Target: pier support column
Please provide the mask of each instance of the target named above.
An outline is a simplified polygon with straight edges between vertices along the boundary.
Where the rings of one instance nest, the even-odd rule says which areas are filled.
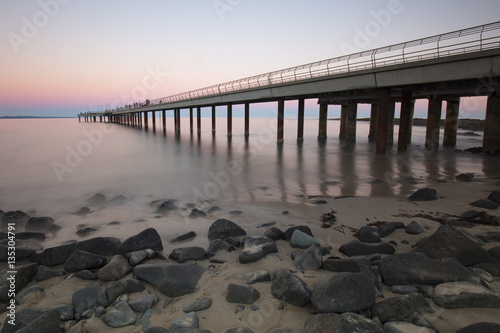
[[[455,99],[447,99],[446,116],[444,134],[443,142],[443,146],[452,146],[450,147],[456,146],[456,141],[458,126],[458,122],[460,102],[460,97]]]
[[[487,106],[483,141],[483,151],[489,153],[496,154],[500,154],[500,96],[488,96]]]
[[[284,106],[285,102],[283,98],[280,98],[278,101],[277,125],[277,141],[278,143],[282,143],[284,139]]]
[[[439,138],[442,103],[442,100],[437,98],[430,98],[429,101],[427,120],[426,139],[425,145],[426,149],[433,151],[437,150],[439,146]]]
[[[144,123],[145,129],[148,129],[148,112],[146,111],[144,111]]]
[[[394,128],[395,108],[395,104],[394,100],[389,102],[388,115],[388,120],[387,139],[387,144],[389,145],[393,145],[394,141]]]
[[[227,107],[227,136],[230,137],[232,136],[232,104],[228,104]]]
[[[214,105],[212,105],[212,133],[215,134],[216,130],[216,106]]]
[[[346,138],[347,131],[348,113],[348,105],[346,104],[342,104],[341,107],[340,124],[339,135],[339,139],[341,140],[345,140]]]
[[[163,131],[166,131],[166,110],[162,110],[162,123]]]
[[[157,130],[156,129],[156,111],[153,111],[152,114],[152,121],[153,131]]]
[[[378,113],[378,103],[374,102],[371,104],[370,121],[370,125],[368,139],[369,142],[375,142],[376,140],[377,123]]]
[[[100,119],[101,124],[103,121],[103,116],[101,114]]]
[[[180,130],[179,123],[179,119],[180,109],[176,108],[175,110],[174,108],[174,129],[177,134]]]
[[[190,129],[191,133],[192,133],[194,129],[193,118],[193,109],[192,106],[189,110],[190,124]]]
[[[200,133],[201,133],[201,107],[197,107],[197,132]]]
[[[412,90],[403,90],[402,94],[402,98],[400,116],[399,130],[398,139],[398,152],[406,152],[407,150],[410,134],[411,136],[411,123],[412,125],[411,118],[413,117],[412,112],[413,107],[412,106],[413,103],[412,98]]]
[[[297,137],[297,141],[301,143],[304,139],[304,118],[305,102],[304,98],[300,98],[298,101],[298,120]]]
[[[96,122],[96,116],[94,114],[93,119],[93,121]]]
[[[246,139],[249,135],[249,125],[250,103],[248,102],[247,101],[244,105],[244,119],[245,125],[244,123],[245,129],[245,134],[244,132]]]
[[[376,151],[376,154],[385,154],[386,150],[387,142],[388,116],[390,105],[390,88],[384,88],[379,91],[379,105],[377,121]]]
[[[328,108],[328,104],[326,103],[320,103],[319,114],[319,125],[318,136],[318,140],[326,140],[327,138],[327,126]]]
[[[354,101],[348,101],[347,108],[347,121],[345,141],[348,143],[354,143],[356,140],[356,136],[357,114],[357,103]]]

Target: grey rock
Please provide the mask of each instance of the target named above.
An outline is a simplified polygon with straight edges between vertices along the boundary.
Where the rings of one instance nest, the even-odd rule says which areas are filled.
[[[138,250],[140,251],[136,251],[128,253],[126,256],[128,259],[131,266],[135,266],[141,263],[146,259],[148,254],[146,250]]]
[[[64,264],[66,261],[76,249],[77,244],[76,241],[73,241],[68,244],[63,245],[45,249],[41,253],[37,253],[33,254],[32,259],[35,262],[41,265],[51,267]]]
[[[226,219],[217,219],[210,227],[208,233],[208,239],[212,241],[216,239],[224,239],[231,236],[246,236],[246,232],[243,229],[233,222]]]
[[[315,285],[311,298],[311,302],[320,313],[328,313],[332,312],[337,313],[360,311],[372,307],[375,303],[376,291],[374,278],[371,272],[361,272],[359,273],[340,273],[329,278],[323,279]]]
[[[259,237],[245,236],[244,241],[243,249],[239,255],[239,262],[243,264],[250,263],[257,261],[265,257],[269,253],[278,252],[275,242],[269,238],[265,237]]]
[[[107,202],[108,204],[115,205],[119,205],[127,202],[128,200],[128,198],[123,195],[119,194],[120,195],[115,195],[112,199]]]
[[[18,210],[16,211],[9,211],[5,212],[1,219],[1,228],[5,230],[6,229],[7,229],[9,223],[14,223],[16,227],[16,230],[21,230],[23,229],[30,218],[30,216],[22,211]]]
[[[395,231],[396,229],[405,228],[405,226],[403,222],[391,222],[383,224],[379,227],[378,228],[378,233],[381,238],[387,237],[389,235]]]
[[[270,228],[264,232],[263,236],[266,237],[270,238],[275,241],[282,239],[285,237],[283,231],[275,227],[272,227]]]
[[[194,239],[197,235],[194,231],[190,231],[190,232],[180,235],[169,241],[169,243],[178,243]]]
[[[128,260],[124,256],[120,255],[114,255],[108,263],[97,272],[98,278],[103,281],[114,281],[122,278],[128,274],[132,269],[132,268]]]
[[[406,228],[406,233],[413,235],[417,235],[425,232],[425,231],[416,221],[412,221]]]
[[[364,226],[358,230],[354,235],[354,236],[362,242],[373,243],[380,243],[381,241],[380,237],[376,228],[369,226]]]
[[[500,262],[500,247],[496,247],[489,249],[488,252],[492,258],[493,258],[498,262]]]
[[[83,280],[94,280],[98,279],[98,278],[97,274],[89,270],[84,270],[77,272],[72,276],[79,278]]]
[[[210,298],[204,298],[184,308],[183,310],[185,313],[202,311],[209,308],[210,307],[212,303],[212,299]]]
[[[500,324],[491,322],[479,322],[481,323],[476,323],[463,328],[456,331],[455,333],[475,333],[479,332],[484,333],[499,333],[500,331]]]
[[[142,330],[148,332],[155,332],[154,330],[150,330],[151,326],[151,324],[150,319],[153,314],[161,314],[161,312],[157,310],[152,309],[148,309],[141,317],[136,324],[138,326],[142,326]],[[166,329],[164,330],[168,332]]]
[[[107,257],[97,255],[89,252],[79,250],[75,250],[66,261],[63,267],[66,272],[74,272],[86,269],[95,269],[100,268],[106,265],[107,261]]]
[[[422,333],[435,333],[436,331],[432,329],[425,327],[418,326],[407,322],[398,321],[394,321],[392,322],[388,322],[383,325],[384,333],[411,333],[415,332]]]
[[[87,204],[90,206],[101,206],[105,205],[107,200],[105,195],[104,195],[100,193],[96,193],[91,197],[87,199]]]
[[[418,293],[419,291],[416,287],[409,285],[393,285],[391,289],[392,293],[403,295],[414,293]]]
[[[480,216],[480,212],[479,212],[475,210],[469,210],[461,214],[461,218],[466,219],[464,220],[469,220],[474,219]]]
[[[500,263],[481,263],[473,266],[474,268],[478,268],[483,270],[495,277],[500,277]]]
[[[296,248],[305,249],[311,246],[311,245],[315,245],[319,248],[320,244],[321,243],[311,236],[305,233],[298,229],[296,229],[293,233],[290,239],[290,243],[291,247]]]
[[[27,222],[25,227],[25,231],[30,232],[47,232],[49,231],[51,227],[55,222],[53,218],[49,217],[31,217]]]
[[[195,218],[206,217],[207,215],[206,213],[202,211],[195,208],[193,208],[189,216],[191,218]]]
[[[36,276],[37,281],[42,281],[55,277],[61,276],[65,274],[65,272],[63,271],[56,270],[47,266],[39,265],[37,269],[37,273]]]
[[[0,303],[7,303],[10,301],[10,297],[8,295],[10,288],[10,282],[15,279],[15,289],[17,293],[25,286],[29,283],[36,274],[38,265],[34,263],[30,263],[32,264],[28,264],[16,267],[17,274],[12,275],[8,273],[8,270],[0,271]]]
[[[25,307],[19,310],[16,310],[15,325],[12,325],[7,322],[11,319],[8,317],[6,317],[3,326],[2,333],[14,333],[30,324],[33,321],[42,314],[42,311],[28,307]]]
[[[132,325],[137,321],[137,316],[134,312],[125,301],[123,301],[118,303],[115,307],[102,316],[101,318],[105,324],[111,327],[116,328]]]
[[[458,230],[460,232],[469,239],[473,241],[476,245],[480,246],[484,246],[486,244],[484,241],[477,237],[469,233],[469,232],[462,228],[458,228],[455,230]]]
[[[17,331],[19,333],[51,333],[60,331],[60,313],[56,310],[52,310],[43,313],[24,327]]]
[[[397,285],[416,284],[433,285],[445,282],[454,281],[478,281],[473,273],[463,266],[455,259],[451,258],[439,259],[431,259],[421,253],[408,253],[390,256],[383,258],[379,266],[382,277],[385,284],[390,286]]]
[[[235,247],[241,247],[241,242],[238,238],[231,236],[229,237],[227,237],[224,241],[230,244]]]
[[[487,199],[499,205],[500,205],[500,190],[494,190],[496,191],[492,191],[492,192],[488,197]]]
[[[113,237],[97,237],[78,242],[76,249],[85,251],[99,255],[104,256],[111,256],[116,254],[117,249],[121,243],[120,239]]]
[[[446,309],[461,308],[470,308],[474,307],[479,308],[500,308],[500,293],[487,288],[480,283],[468,281],[461,281],[459,282],[449,282],[441,284],[435,287],[433,292],[432,299],[436,304]]]
[[[378,253],[381,254],[392,254],[395,252],[395,248],[391,245],[387,243],[364,243],[357,240],[354,240],[342,245],[339,249],[339,251],[347,256],[352,257],[350,256],[370,255]]]
[[[254,331],[249,328],[245,327],[241,327],[237,328],[233,328],[225,331],[225,333],[254,333]]]
[[[131,308],[132,309],[137,312],[145,312],[148,310],[159,301],[159,297],[156,295],[147,295],[149,296],[142,297],[132,301],[128,301],[128,303]]]
[[[418,190],[409,197],[410,202],[411,201],[432,201],[437,200],[437,197],[436,190],[427,188],[423,188]]]
[[[430,306],[426,299],[420,294],[414,293],[382,300],[376,304],[371,308],[372,316],[374,317],[378,317],[383,324],[390,321],[407,321],[411,316],[416,314],[421,315],[432,313],[435,311]]]
[[[87,287],[82,288],[74,292],[72,296],[72,303],[75,313],[81,314],[87,310],[94,307],[101,306],[106,307],[108,304],[108,300],[102,288],[97,285],[92,285]]]
[[[196,312],[190,312],[178,318],[173,321],[172,322],[170,328],[198,328],[198,318]]]
[[[369,271],[371,268],[371,263],[369,258],[363,257],[357,258],[335,259],[328,259],[323,261],[322,268],[329,271],[336,272],[351,272],[355,273],[365,271]]]
[[[496,231],[497,232],[489,232],[482,234],[478,235],[477,237],[487,243],[494,242],[500,242],[500,232]]]
[[[15,258],[17,262],[23,259],[29,258],[38,251],[41,251],[43,248],[43,246],[36,242],[30,240],[26,240],[18,239],[16,233],[15,246]],[[9,246],[10,239],[0,239],[0,262],[8,262],[9,260]]]
[[[464,174],[460,174],[455,177],[457,180],[465,182],[471,182],[474,177],[474,175],[470,173],[466,173]]]
[[[172,211],[177,210],[178,210],[178,208],[174,201],[175,200],[167,200],[163,202],[157,207],[155,212],[158,214],[160,214],[164,215]]]
[[[163,247],[161,239],[157,231],[153,228],[148,228],[140,233],[125,240],[117,249],[117,254],[125,255],[130,252],[142,250],[147,249],[151,249],[157,251],[163,250]]]
[[[231,303],[250,304],[254,303],[260,296],[260,293],[256,289],[251,286],[247,285],[240,285],[232,283],[229,283],[227,289],[226,294],[226,298],[227,302]]]
[[[136,292],[140,292],[146,289],[139,280],[133,279],[123,279],[116,282],[108,286],[105,290],[105,295],[109,304],[113,303],[119,296],[129,293]]]
[[[96,318],[101,317],[106,313],[107,313],[106,309],[102,306],[98,306],[95,310],[95,313],[94,314]]]
[[[176,297],[191,293],[196,291],[198,281],[206,270],[205,268],[191,264],[180,264],[163,263],[159,264],[143,264],[139,265],[134,268],[134,273],[137,277],[150,283],[160,290],[165,295],[171,297]]]
[[[271,281],[271,277],[269,272],[266,270],[259,270],[254,272],[243,274],[242,278],[246,280],[248,285],[249,284],[253,284],[258,282],[262,282]]]
[[[212,257],[220,250],[225,250],[234,249],[234,247],[230,244],[221,239],[216,239],[212,241],[211,242],[206,252],[206,256],[208,257]]]
[[[272,280],[271,288],[271,292],[273,296],[279,299],[294,305],[302,307],[306,306],[310,301],[312,293],[305,282],[287,270],[281,269],[274,273]]]
[[[469,204],[474,207],[482,208],[490,210],[494,210],[498,208],[498,204],[488,199],[480,199]]]
[[[486,271],[480,268],[474,267],[470,269],[475,275],[481,279],[481,281],[486,281],[484,282],[492,283],[493,281],[494,280],[492,275]]]
[[[312,237],[314,237],[311,230],[308,226],[302,225],[303,226],[298,226],[292,227],[288,229],[284,232],[285,238],[285,240],[290,241],[295,230],[299,230],[304,233]]]
[[[180,262],[178,263],[184,263],[190,260],[205,260],[206,258],[206,253],[204,249],[200,247],[185,247],[183,248],[177,248],[173,250],[169,256],[169,260],[170,259]]]
[[[276,328],[269,332],[272,333],[300,333],[295,330],[288,328]]]
[[[321,267],[323,260],[322,255],[319,249],[316,245],[312,245],[305,250],[299,251],[296,255],[294,260],[294,264],[297,269],[304,270],[315,270]],[[298,232],[300,231],[295,231]]]
[[[327,314],[322,314],[314,315],[307,319],[304,326],[304,333],[328,333],[335,332],[348,333],[352,332],[361,333],[384,333],[381,327],[376,324],[375,322],[361,316],[355,314],[349,313],[342,314],[342,315],[334,313],[329,313]]]
[[[74,311],[73,306],[64,304],[59,304],[61,305],[56,305],[51,307],[44,311],[45,312],[56,310],[59,312],[60,316],[60,320],[64,321],[73,320],[74,318]]]

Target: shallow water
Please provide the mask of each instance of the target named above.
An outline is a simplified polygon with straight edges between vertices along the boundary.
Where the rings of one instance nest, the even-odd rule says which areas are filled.
[[[285,119],[285,138],[283,146],[276,143],[276,120],[269,118],[250,119],[250,137],[245,141],[243,118],[233,118],[233,137],[229,140],[226,134],[226,118],[217,118],[217,135],[212,135],[210,118],[202,118],[202,133],[191,135],[188,118],[182,118],[182,134],[177,138],[173,131],[173,119],[168,118],[166,134],[159,126],[157,131],[139,129],[115,124],[79,122],[75,119],[0,120],[0,173],[0,209],[6,211],[19,209],[34,215],[52,215],[63,228],[57,235],[48,240],[49,244],[75,238],[75,230],[84,225],[100,228],[93,236],[102,234],[126,237],[149,226],[163,222],[155,213],[149,202],[160,199],[176,199],[179,207],[187,209],[170,216],[168,225],[162,224],[163,233],[171,235],[186,230],[186,219],[192,203],[203,210],[215,205],[230,209],[237,209],[243,205],[262,207],[277,204],[281,207],[309,204],[313,196],[384,196],[402,197],[438,179],[451,180],[459,173],[470,172],[479,177],[499,177],[498,157],[471,154],[442,149],[433,155],[423,148],[425,127],[414,127],[412,144],[408,154],[396,154],[397,140],[385,156],[375,156],[375,145],[367,142],[368,123],[358,122],[357,144],[346,145],[338,140],[339,121],[328,121],[328,140],[323,143],[317,141],[318,119],[306,119],[305,124],[305,139],[301,145],[296,142],[297,119]],[[105,209],[91,207],[93,213],[84,218],[70,214],[86,205],[86,199],[98,192],[102,193],[110,200],[116,195],[124,195],[129,201],[122,205],[107,205]],[[482,146],[482,133],[477,137],[458,136],[458,149]],[[107,225],[113,221],[120,221],[120,227]],[[198,228],[207,229],[206,225],[200,222]]]

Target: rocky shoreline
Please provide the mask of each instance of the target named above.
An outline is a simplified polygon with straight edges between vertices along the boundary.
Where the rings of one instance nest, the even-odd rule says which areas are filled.
[[[17,270],[14,302],[8,295],[10,285],[8,269],[0,272],[0,302],[4,320],[1,332],[94,332],[108,330],[119,332],[227,332],[319,333],[330,332],[447,332],[439,328],[452,323],[446,315],[456,310],[480,309],[494,312],[488,318],[497,318],[496,322],[480,320],[482,316],[455,332],[500,331],[500,238],[498,210],[500,191],[492,191],[488,196],[466,204],[472,208],[459,214],[442,216],[438,222],[367,221],[363,227],[351,228],[338,222],[334,210],[323,214],[321,228],[314,228],[309,225],[279,226],[274,222],[259,224],[260,234],[253,234],[228,218],[217,218],[208,228],[209,247],[183,246],[198,236],[196,228],[171,240],[168,244],[176,247],[164,254],[165,243],[155,228],[148,228],[123,240],[113,237],[95,237],[80,241],[72,241],[50,248],[43,248],[44,236],[60,229],[51,217],[32,217],[21,211],[0,212],[2,229],[14,222],[17,232]],[[437,191],[426,187],[415,192],[406,201],[408,205],[417,205],[420,212],[431,202],[443,200]],[[156,214],[168,215],[179,208],[172,199],[152,202]],[[0,246],[0,261],[7,262],[8,234],[3,234]],[[325,233],[342,233],[343,243],[319,241]],[[193,219],[210,217],[205,210],[193,207],[190,214]],[[9,325],[10,303],[16,303],[15,325]],[[97,194],[88,201],[94,205],[104,204],[101,195]],[[471,182],[473,178],[461,174],[455,182]],[[346,235],[346,229],[352,230],[352,235]],[[326,201],[316,203],[320,208]]]

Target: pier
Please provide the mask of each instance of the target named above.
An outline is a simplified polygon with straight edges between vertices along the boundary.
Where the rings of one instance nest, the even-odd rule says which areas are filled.
[[[174,132],[180,133],[181,110],[189,110],[190,130],[194,131],[194,111],[196,110],[196,131],[201,132],[201,108],[212,108],[212,131],[215,132],[216,107],[225,107],[227,111],[227,135],[232,136],[232,105],[244,105],[245,135],[249,135],[251,103],[277,102],[277,142],[283,142],[285,101],[297,100],[297,115],[298,119],[297,140],[302,141],[304,137],[304,105],[306,99],[318,99],[318,140],[326,140],[329,105],[341,105],[339,140],[354,144],[356,137],[357,108],[359,104],[371,104],[369,141],[376,142],[376,154],[384,154],[394,141],[394,117],[396,103],[400,103],[400,120],[397,150],[405,153],[411,140],[413,114],[415,101],[419,99],[428,99],[428,103],[425,148],[435,151],[440,145],[452,147],[456,144],[456,139],[461,97],[476,96],[488,96],[483,143],[483,152],[499,154],[500,148],[500,21],[492,23],[414,40],[262,74],[153,100],[134,107],[130,105],[99,113],[90,112],[79,114],[79,121],[104,121],[156,129],[157,115],[161,112],[162,128],[166,131],[166,112],[174,112]],[[444,136],[441,141],[439,134],[442,107],[444,102],[446,107]]]

